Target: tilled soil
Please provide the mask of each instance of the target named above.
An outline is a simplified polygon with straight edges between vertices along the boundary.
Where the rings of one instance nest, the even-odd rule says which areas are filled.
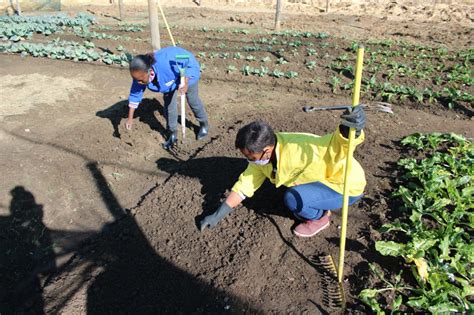
[[[66,268],[50,279],[45,288],[44,298],[49,312],[127,313],[132,312],[144,313],[161,312],[186,313],[242,313],[269,312],[302,313],[335,312],[325,300],[325,286],[318,266],[311,262],[311,255],[332,254],[337,261],[340,217],[336,212],[329,228],[313,238],[303,239],[292,236],[291,229],[295,221],[282,205],[281,199],[284,189],[277,189],[266,183],[253,198],[249,199],[213,229],[200,232],[195,225],[200,217],[216,209],[246,164],[245,160],[233,148],[233,142],[237,129],[252,120],[261,119],[269,122],[277,130],[311,132],[318,134],[332,132],[338,121],[337,114],[325,112],[315,115],[302,113],[297,105],[291,105],[287,108],[255,114],[242,114],[214,127],[213,134],[204,146],[179,146],[174,156],[160,158],[156,162],[159,169],[168,173],[169,177],[143,198],[140,204],[86,245]],[[372,112],[368,113],[367,141],[358,147],[356,156],[367,172],[368,184],[364,198],[350,209],[345,266],[345,288],[350,312],[365,311],[355,297],[371,280],[367,263],[374,262],[380,264],[384,270],[394,273],[401,267],[396,260],[382,259],[374,252],[373,243],[380,235],[373,229],[387,220],[388,194],[392,189],[395,163],[399,156],[398,140],[402,136],[417,131],[453,131],[469,135],[469,123],[464,120],[446,122],[442,118],[419,112],[415,118],[413,110],[400,109],[395,116]]]

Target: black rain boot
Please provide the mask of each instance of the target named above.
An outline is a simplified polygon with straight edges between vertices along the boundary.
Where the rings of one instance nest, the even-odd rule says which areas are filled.
[[[162,145],[165,150],[170,150],[177,141],[178,139],[177,131],[172,131],[168,139]]]
[[[200,140],[204,138],[208,135],[209,129],[209,125],[208,121],[202,121],[204,122],[200,122],[200,127],[197,136],[197,140]]]

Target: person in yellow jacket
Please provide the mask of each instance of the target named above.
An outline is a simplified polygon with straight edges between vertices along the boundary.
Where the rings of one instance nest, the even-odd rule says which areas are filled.
[[[267,179],[277,187],[284,186],[288,187],[283,197],[285,205],[302,223],[296,226],[293,232],[299,237],[312,237],[330,225],[330,211],[341,208],[343,201],[343,187],[344,169],[348,148],[348,134],[351,127],[356,129],[356,146],[364,141],[365,114],[361,106],[357,106],[354,110],[345,112],[341,117],[341,123],[333,133],[321,136],[305,133],[289,133],[283,132],[275,133],[267,123],[259,121],[252,122],[239,130],[236,137],[235,145],[247,159],[249,164],[233,187],[232,191],[216,212],[203,218],[200,223],[201,232],[207,227],[212,228],[235,207],[245,199],[252,197],[254,193],[263,183]],[[361,198],[366,184],[365,175],[361,166],[354,158],[349,177],[350,193],[349,203],[352,204]]]

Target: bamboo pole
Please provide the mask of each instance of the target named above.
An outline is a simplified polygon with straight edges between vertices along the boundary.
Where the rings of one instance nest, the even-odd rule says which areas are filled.
[[[284,0],[277,0],[276,7],[275,24],[274,28],[277,32],[278,31],[280,30],[281,22],[281,15],[282,1]]]
[[[161,49],[160,38],[159,28],[158,17],[157,9],[155,0],[148,0],[149,20],[150,27],[151,33],[151,42],[153,51]]]
[[[172,42],[173,46],[176,46],[176,43],[172,34],[168,23],[161,5],[159,0],[157,2],[159,9],[161,13],[161,15],[167,29],[169,35]]]
[[[340,241],[340,246],[338,270],[338,280],[341,285],[343,280],[344,259],[347,227],[349,199],[349,185],[348,181],[349,175],[352,165],[352,160],[354,148],[355,130],[354,128],[350,128],[348,142],[348,151],[346,159],[346,163],[344,177],[343,200],[342,217]],[[363,63],[364,46],[360,45],[357,51],[357,57],[355,75],[355,81],[352,102],[352,106],[354,107],[359,105]]]

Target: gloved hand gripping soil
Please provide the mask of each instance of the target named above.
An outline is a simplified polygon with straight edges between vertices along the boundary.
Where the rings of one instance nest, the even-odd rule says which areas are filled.
[[[207,216],[203,218],[200,222],[200,231],[203,231],[206,227],[208,228],[212,228],[217,225],[218,222],[227,215],[234,210],[225,202],[224,201],[221,205],[214,213]]]

